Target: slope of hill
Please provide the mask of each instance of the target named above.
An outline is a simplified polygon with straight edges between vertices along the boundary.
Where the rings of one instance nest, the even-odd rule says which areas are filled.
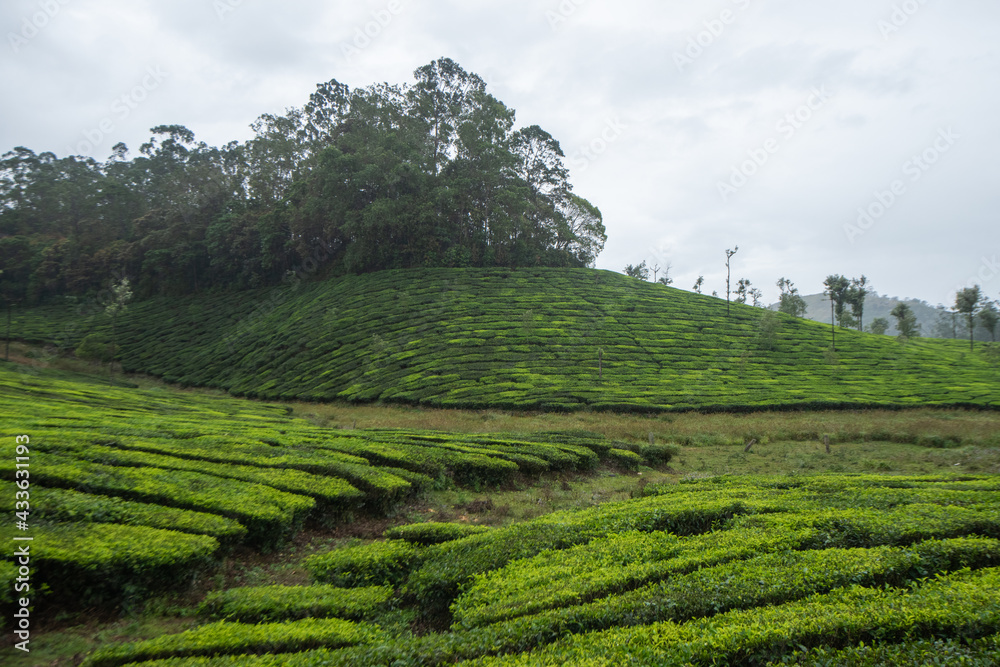
[[[266,290],[156,299],[134,304],[118,324],[123,367],[187,385],[221,387],[236,395],[272,399],[376,401],[422,404],[446,407],[645,410],[942,405],[1000,406],[1000,385],[995,358],[960,341],[914,340],[904,345],[891,338],[837,329],[837,352],[830,351],[830,326],[734,304],[729,317],[721,300],[632,279],[611,272],[582,269],[429,269],[389,271]],[[13,336],[27,340],[54,342],[70,350],[89,332],[108,332],[111,322],[97,309],[52,307],[16,313]]]

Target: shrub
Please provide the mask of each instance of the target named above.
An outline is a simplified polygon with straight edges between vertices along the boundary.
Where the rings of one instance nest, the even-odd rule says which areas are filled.
[[[358,619],[367,617],[384,607],[394,591],[388,586],[345,589],[327,585],[306,586],[272,586],[235,588],[209,593],[199,608],[200,614],[219,619],[252,623],[292,620],[309,617]]]
[[[234,655],[249,653],[275,653],[300,651],[322,647],[331,648],[371,642],[382,637],[382,632],[373,626],[339,619],[307,619],[293,622],[251,625],[222,621],[172,635],[167,635],[144,641],[117,645],[98,649],[83,662],[84,667],[115,667],[129,663],[176,657]]]
[[[394,527],[385,531],[385,537],[391,539],[404,540],[410,543],[424,546],[442,543],[490,531],[488,526],[469,524],[426,522]]]
[[[103,333],[91,333],[82,339],[80,343],[76,348],[74,353],[77,358],[87,361],[95,361],[106,363],[112,359],[111,341]]]
[[[644,460],[642,456],[634,452],[622,449],[613,448],[608,451],[608,459],[614,464],[621,468],[628,470],[638,470],[639,466],[643,464]]]
[[[373,542],[368,544],[338,549],[322,554],[313,555],[306,559],[305,564],[315,581],[340,586],[350,587],[380,585],[395,585],[401,583],[420,562],[423,554],[420,549],[407,542],[400,540],[389,540],[382,542]]]

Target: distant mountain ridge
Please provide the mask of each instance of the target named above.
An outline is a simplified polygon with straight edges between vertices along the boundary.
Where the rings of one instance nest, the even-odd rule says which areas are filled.
[[[881,317],[889,321],[890,328],[887,334],[894,336],[898,334],[895,320],[891,315],[891,311],[900,303],[906,303],[913,311],[921,328],[921,335],[927,337],[947,337],[938,335],[943,332],[936,332],[938,321],[942,311],[922,300],[886,296],[872,292],[866,298],[862,324],[867,328],[874,319]],[[806,318],[819,322],[830,323],[830,304],[828,298],[823,294],[815,294],[802,297],[807,304]]]

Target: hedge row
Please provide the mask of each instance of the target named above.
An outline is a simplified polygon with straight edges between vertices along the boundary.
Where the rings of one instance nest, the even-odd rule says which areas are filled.
[[[1000,627],[1000,569],[964,572],[922,580],[908,588],[888,588],[883,585],[906,577],[893,569],[894,558],[905,571],[912,562],[903,551],[885,549],[844,551],[834,554],[825,563],[819,553],[784,554],[791,565],[818,566],[805,572],[767,570],[782,554],[768,555],[758,562],[736,563],[692,574],[677,581],[582,606],[559,610],[471,630],[385,640],[378,645],[305,652],[299,654],[153,663],[143,667],[277,667],[355,667],[429,667],[448,664],[477,665],[615,665],[768,664],[775,660],[791,665],[821,647],[825,655],[837,655],[840,648],[866,643],[916,642],[929,637],[973,640],[974,645],[987,649]],[[731,576],[745,578],[738,590],[727,591]],[[806,661],[802,664],[840,665],[849,663]],[[872,588],[856,585],[854,580],[873,584]],[[952,546],[959,552],[965,547],[957,543]],[[943,542],[936,550],[950,550]],[[674,594],[682,595],[676,606]]]
[[[86,667],[115,667],[129,663],[177,657],[231,655],[292,652],[322,647],[332,648],[373,642],[385,637],[379,629],[371,625],[339,619],[306,619],[297,621],[253,625],[220,621],[177,634],[167,635],[144,641],[110,646],[99,649],[86,658],[82,664]]]
[[[481,525],[437,522],[425,522],[394,527],[385,531],[384,536],[392,540],[402,540],[416,545],[425,546],[447,542],[482,533],[488,532],[490,527]]]
[[[315,503],[314,499],[280,491],[268,486],[194,472],[153,468],[117,467],[88,462],[47,453],[45,465],[32,470],[33,478],[40,484],[78,489],[82,491],[118,496],[138,501],[216,513],[235,519],[248,529],[247,539],[249,543],[263,549],[273,548],[282,543],[298,529]]]
[[[249,623],[269,622],[302,619],[308,617],[358,619],[368,617],[384,607],[393,594],[392,588],[385,586],[346,589],[325,585],[306,586],[275,586],[235,588],[209,593],[199,608],[199,613],[212,618]]]
[[[852,586],[782,605],[745,610],[736,610],[680,624],[669,621],[590,633],[569,638],[527,654],[471,660],[468,665],[608,665],[635,664],[677,665],[698,664],[758,664],[780,659],[794,648],[855,646],[859,641],[880,642],[937,637],[986,637],[1000,631],[1000,568],[941,577],[911,589],[876,589]]]
[[[235,520],[213,514],[124,500],[117,497],[94,495],[67,489],[36,487],[31,494],[31,515],[34,521],[40,520],[51,523],[109,523],[165,529],[186,533],[214,536],[224,547],[230,547],[241,542],[247,534],[247,529]],[[0,497],[4,498],[0,505],[13,512],[15,486],[13,482],[0,481]]]
[[[317,502],[317,511],[334,513],[355,508],[360,502],[363,494],[341,478],[310,474],[300,470],[220,463],[118,448],[110,446],[61,442],[53,445],[43,444],[36,448],[44,452],[65,452],[77,459],[118,467],[161,468],[167,470],[186,471],[269,486],[275,489],[314,498]],[[397,483],[408,489],[409,483],[394,477]],[[363,469],[368,466],[355,466]]]
[[[407,581],[405,592],[419,600],[424,609],[443,611],[472,580],[475,575],[497,569],[514,560],[531,557],[547,549],[565,549],[608,534],[630,531],[668,531],[681,535],[702,533],[736,515],[764,511],[774,511],[783,508],[779,500],[768,499],[763,491],[755,498],[731,499],[728,494],[712,496],[706,494],[682,498],[651,498],[607,504],[585,510],[558,512],[529,521],[427,548],[425,562]]]
[[[1000,653],[1000,633],[972,640],[960,639],[931,639],[908,641],[901,643],[875,643],[871,645],[862,642],[856,646],[838,650],[825,647],[818,647],[805,651],[797,651],[782,658],[780,663],[768,663],[774,665],[797,665],[801,667],[881,667],[885,665],[893,665],[897,667],[925,667],[929,665],[958,665],[962,667],[996,667]]]
[[[183,588],[183,583],[214,566],[219,544],[214,538],[140,526],[94,523],[38,524],[32,524],[31,561],[32,585],[37,590],[44,585],[63,604],[76,607],[113,602],[122,597],[134,600],[148,591]],[[0,538],[11,545],[11,530],[0,530]]]
[[[396,585],[402,582],[422,559],[423,553],[420,548],[401,540],[388,540],[383,542],[378,541],[363,545],[340,548],[326,553],[311,555],[305,561],[305,565],[316,582],[346,587]]]
[[[1000,537],[1000,515],[959,508],[913,504],[885,512],[861,510],[826,510],[804,515],[759,515],[734,519],[732,529],[683,538],[661,533],[629,533],[613,535],[562,551],[545,551],[534,557],[512,562],[500,569],[479,575],[451,607],[456,622],[469,626],[481,625],[556,607],[577,604],[693,570],[769,552],[783,550],[906,545],[921,540],[979,534]]]

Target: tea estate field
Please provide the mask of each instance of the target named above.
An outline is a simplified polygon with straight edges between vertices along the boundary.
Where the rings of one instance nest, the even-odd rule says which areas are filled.
[[[425,521],[393,526],[379,537],[314,551],[300,562],[309,579],[299,585],[213,587],[185,612],[184,628],[147,638],[106,643],[82,658],[84,665],[473,665],[996,664],[1000,638],[1000,479],[991,474],[688,476],[638,488],[633,497],[495,526]],[[501,490],[555,475],[593,475],[595,470],[648,471],[667,468],[681,450],[676,445],[616,441],[586,432],[482,435],[411,430],[329,429],[291,415],[284,406],[178,390],[111,387],[97,378],[0,364],[5,520],[0,535],[9,546],[15,537],[31,536],[30,596],[34,614],[141,613],[142,601],[204,583],[223,561],[282,550],[301,530],[317,531],[392,513],[413,498],[447,489]],[[13,618],[14,582],[22,573],[7,549],[0,571],[4,623]],[[7,646],[13,664],[34,664]],[[29,435],[19,452],[15,437]]]
[[[247,292],[157,298],[133,304],[119,323],[122,367],[186,386],[221,388],[235,395],[272,400],[378,402],[453,408],[575,410],[583,408],[629,412],[940,406],[1000,407],[1000,348],[983,344],[974,352],[962,341],[914,339],[904,344],[895,339],[838,328],[833,351],[830,326],[735,303],[728,315],[725,300],[628,278],[612,272],[583,269],[487,270],[478,268],[387,271]],[[68,305],[14,311],[12,337],[71,351],[89,334],[107,335],[112,325],[97,300]]]

